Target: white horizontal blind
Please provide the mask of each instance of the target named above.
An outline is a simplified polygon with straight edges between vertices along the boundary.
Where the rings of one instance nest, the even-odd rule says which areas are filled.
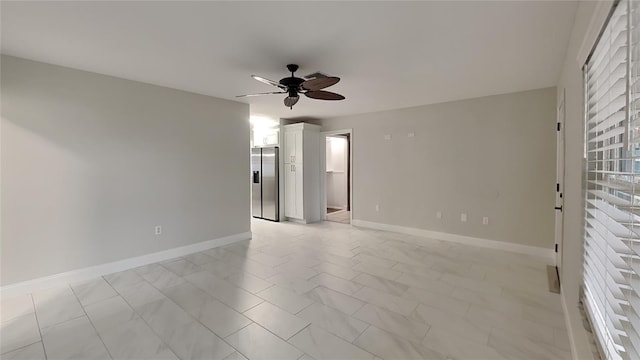
[[[586,304],[602,348],[607,359],[640,359],[640,276],[640,148],[640,90],[640,67],[638,61],[640,57],[640,19],[637,1],[622,0],[616,6],[585,68],[585,120],[587,168],[586,175],[584,279]]]

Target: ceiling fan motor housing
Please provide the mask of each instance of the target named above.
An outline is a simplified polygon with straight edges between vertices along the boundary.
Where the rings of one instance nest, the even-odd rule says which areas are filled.
[[[305,80],[301,78],[290,76],[292,77],[287,77],[280,80],[279,83],[289,88],[293,87],[296,88],[300,86]]]
[[[294,76],[295,71],[299,68],[297,64],[288,64],[287,69],[291,72],[291,76],[284,78],[279,81],[280,84],[286,87],[290,97],[294,97],[297,96],[298,89],[305,80]]]

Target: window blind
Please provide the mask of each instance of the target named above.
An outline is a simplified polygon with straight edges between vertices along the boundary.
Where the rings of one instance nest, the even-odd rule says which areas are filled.
[[[637,1],[621,0],[616,5],[584,69],[585,83],[585,144],[586,162],[584,273],[585,304],[603,352],[607,359],[640,359],[640,220],[640,81],[640,14]]]

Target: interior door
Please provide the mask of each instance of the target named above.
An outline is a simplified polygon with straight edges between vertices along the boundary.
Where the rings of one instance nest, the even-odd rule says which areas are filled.
[[[559,274],[562,266],[563,232],[563,221],[564,199],[563,195],[564,189],[564,159],[565,151],[564,136],[565,132],[564,128],[565,120],[565,111],[564,96],[558,108],[556,129],[557,139],[556,172],[555,219],[555,263]]]

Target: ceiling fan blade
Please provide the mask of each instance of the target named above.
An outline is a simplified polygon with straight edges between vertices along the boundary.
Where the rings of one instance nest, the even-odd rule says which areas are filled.
[[[252,78],[263,83],[281,88],[285,88],[285,86],[275,81],[268,79],[255,75],[251,75]]]
[[[305,92],[305,95],[310,98],[324,100],[341,100],[345,99],[345,97],[339,94],[331,92],[320,90],[317,90],[313,91],[309,91]]]
[[[317,78],[305,81],[301,85],[303,89],[310,90],[319,90],[334,85],[340,81],[340,77],[325,77],[321,78]]]
[[[267,92],[265,93],[248,94],[235,96],[238,97],[250,97],[266,95],[279,94],[284,94],[288,92]]]
[[[284,99],[284,103],[286,107],[290,107],[290,108],[298,102],[299,98],[299,96],[291,97],[292,96],[288,96]]]

